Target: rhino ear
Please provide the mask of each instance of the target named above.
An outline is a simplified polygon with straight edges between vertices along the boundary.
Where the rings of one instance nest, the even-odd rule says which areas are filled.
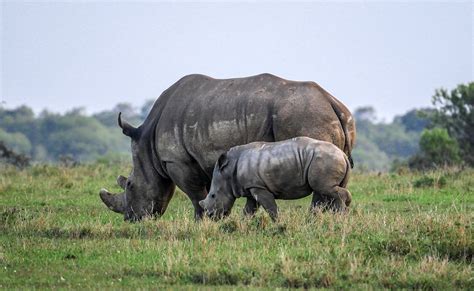
[[[134,127],[127,122],[126,121],[122,121],[121,116],[121,112],[119,112],[118,117],[118,125],[122,128],[123,134],[132,138],[133,139],[138,137],[139,135],[139,129]]]
[[[219,168],[219,170],[222,170],[228,163],[227,154],[225,153],[223,153],[219,158],[217,162],[217,164]]]

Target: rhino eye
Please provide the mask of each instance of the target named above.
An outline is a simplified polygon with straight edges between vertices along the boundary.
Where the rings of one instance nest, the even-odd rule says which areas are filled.
[[[131,187],[132,185],[133,184],[129,181],[127,181],[127,187]]]
[[[213,194],[212,193],[211,198],[215,198],[215,194]]]

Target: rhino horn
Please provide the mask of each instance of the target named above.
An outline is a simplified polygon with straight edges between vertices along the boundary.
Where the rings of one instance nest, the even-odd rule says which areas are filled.
[[[118,124],[122,129],[123,134],[132,138],[136,138],[138,135],[139,130],[125,121],[122,121],[121,116],[121,114],[123,113],[119,112],[118,117]]]
[[[126,186],[127,178],[121,175],[118,176],[116,181],[119,186],[124,190],[125,190]]]
[[[102,200],[107,207],[113,211],[118,213],[122,213],[122,215],[125,211],[125,195],[124,193],[118,194],[112,194],[105,189],[101,189],[99,194]]]

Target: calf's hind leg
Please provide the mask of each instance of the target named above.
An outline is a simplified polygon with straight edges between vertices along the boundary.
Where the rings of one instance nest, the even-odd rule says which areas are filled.
[[[327,201],[325,206],[331,210],[336,211],[343,211],[346,207],[350,205],[352,198],[351,193],[346,189],[342,187],[338,186],[334,186],[326,191],[316,192],[313,195],[312,207],[318,207],[319,196],[325,197],[325,201]]]
[[[339,188],[338,191],[343,194],[340,194],[345,197],[345,203],[346,207],[350,206],[352,200],[352,196],[350,192],[350,191],[345,188],[341,187],[337,187]]]
[[[321,193],[314,191],[313,194],[311,205],[311,209],[309,210],[317,210],[315,209],[327,210],[330,205],[331,205],[332,199],[331,199],[326,196],[321,194]]]

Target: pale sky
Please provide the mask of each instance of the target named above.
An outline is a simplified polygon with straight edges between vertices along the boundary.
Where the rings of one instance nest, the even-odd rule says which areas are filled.
[[[238,2],[226,3],[105,2],[36,2],[2,1],[1,28],[1,66],[0,101],[7,109],[26,104],[38,112],[45,108],[57,112],[64,112],[74,107],[84,107],[90,113],[112,108],[117,102],[129,102],[138,107],[147,99],[154,99],[182,76],[193,73],[201,73],[217,78],[241,77],[267,72],[289,79],[315,81],[341,100],[352,109],[366,105],[374,106],[379,116],[387,120],[412,108],[428,106],[435,89],[441,87],[450,88],[473,80],[473,7],[471,2],[395,2],[307,3]]]

